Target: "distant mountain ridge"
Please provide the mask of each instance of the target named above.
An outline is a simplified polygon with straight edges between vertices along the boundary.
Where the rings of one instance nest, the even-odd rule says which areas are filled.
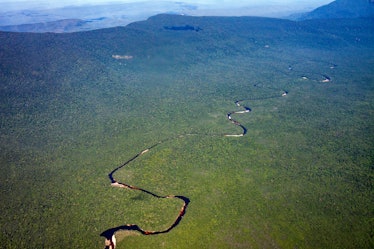
[[[203,12],[209,10],[197,5],[190,5],[183,2],[169,2],[165,1],[162,5],[155,5],[155,2],[146,1],[141,3],[111,4],[100,6],[73,6],[49,10],[28,10],[16,12],[8,12],[0,13],[0,30],[11,32],[24,32],[43,33],[47,32],[58,33],[65,33],[85,31],[107,28],[122,26],[141,20],[145,20],[151,16],[163,13],[169,14],[193,16],[231,16],[230,10],[226,10],[225,14],[218,12]],[[298,21],[317,19],[358,18],[374,18],[374,0],[337,0],[325,5],[317,8],[310,12],[294,14],[286,17],[276,17],[274,18],[288,19]],[[251,16],[253,9],[243,7],[241,16]],[[273,6],[269,5],[269,9],[273,8],[277,9],[277,6]],[[37,22],[31,23],[32,20]],[[10,20],[17,20],[18,22]]]
[[[193,16],[258,16],[284,19],[291,14],[303,12],[318,7],[317,3],[309,2],[296,2],[292,5],[286,5],[276,1],[268,1],[261,4],[254,4],[244,1],[236,3],[224,3],[217,5],[206,3],[187,3],[183,1],[173,1],[169,0],[157,1],[144,0],[143,2],[115,3],[84,5],[76,5],[52,8],[32,7],[25,4],[24,9],[6,11],[5,7],[0,12],[0,30],[14,32],[32,32],[43,33],[47,32],[60,33],[75,32],[92,30],[122,26],[138,21],[145,20],[150,17],[159,14],[171,14]]]
[[[366,18],[370,17],[370,18],[374,17],[374,0],[337,0],[328,4],[320,7],[310,12],[301,15],[294,19],[298,20],[319,19],[345,18]]]
[[[103,5],[84,5],[70,6],[48,9],[30,9],[2,12],[0,11],[0,30],[4,31],[19,32],[38,32],[42,33],[47,32],[60,33],[84,31],[120,26],[124,26],[135,21],[144,20],[151,16],[161,13],[183,13],[192,11],[198,7],[181,2],[170,2],[166,1],[158,2],[144,0],[144,2],[128,3],[111,3]]]
[[[64,19],[62,20],[54,21],[42,23],[24,24],[18,25],[14,25],[2,26],[1,29],[2,31],[19,32],[29,32],[42,33],[49,32],[60,33],[78,31],[83,31],[79,28],[81,27],[87,23],[88,22],[80,19]]]

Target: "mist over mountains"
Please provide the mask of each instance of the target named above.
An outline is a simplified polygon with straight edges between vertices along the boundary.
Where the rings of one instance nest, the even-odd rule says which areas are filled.
[[[51,9],[37,9],[33,8],[28,10],[10,11],[0,14],[0,30],[4,31],[27,32],[71,32],[84,31],[119,26],[125,26],[132,22],[146,19],[150,16],[162,13],[185,13],[195,9],[197,6],[185,4],[180,2],[149,2],[134,3],[95,5],[69,6]]]
[[[324,18],[346,18],[367,17],[374,16],[374,5],[372,0],[338,0],[326,5],[318,8],[309,12],[305,12],[301,5],[287,6],[271,3],[263,5],[251,6],[245,4],[232,6],[226,5],[218,7],[206,4],[191,4],[183,2],[170,2],[166,1],[162,2],[147,1],[138,3],[117,3],[101,5],[92,5],[72,6],[44,9],[33,8],[22,10],[7,11],[0,14],[0,31],[23,32],[52,32],[57,33],[85,31],[120,26],[124,26],[136,21],[145,20],[151,16],[159,14],[172,14],[196,16],[258,16],[280,18],[295,20],[315,19]]]

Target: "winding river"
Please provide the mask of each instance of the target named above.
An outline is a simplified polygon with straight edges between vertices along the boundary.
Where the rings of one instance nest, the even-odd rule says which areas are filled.
[[[139,191],[152,196],[156,198],[165,199],[175,198],[181,200],[181,207],[172,224],[164,230],[156,231],[146,230],[140,227],[136,224],[126,224],[116,227],[110,228],[99,234],[105,238],[105,249],[115,249],[116,245],[116,240],[115,233],[121,230],[137,231],[143,235],[155,235],[169,232],[179,224],[186,213],[190,200],[188,197],[180,195],[160,195],[142,188],[117,181],[114,177],[115,173],[162,143],[175,138],[170,138],[159,142],[141,151],[125,162],[110,172],[108,176],[112,186],[115,187]],[[250,107],[240,104],[248,99],[236,100],[235,104],[240,110],[228,112],[227,114],[227,118],[229,122],[241,128],[242,132],[237,134],[220,134],[221,136],[230,137],[242,137],[246,135],[247,131],[246,127],[233,118],[233,115],[250,113],[252,111]],[[324,73],[319,75],[323,77],[319,80],[313,80],[304,75],[298,76],[302,79],[323,82],[328,82],[332,79]],[[265,99],[283,97],[287,96],[288,91],[284,90],[279,94],[266,97],[259,99]],[[292,71],[293,69],[290,65],[288,70]],[[256,83],[253,87],[260,87]],[[187,135],[199,135],[197,134],[184,134]],[[260,100],[258,99],[249,99],[252,100]],[[182,134],[178,137],[184,136]]]

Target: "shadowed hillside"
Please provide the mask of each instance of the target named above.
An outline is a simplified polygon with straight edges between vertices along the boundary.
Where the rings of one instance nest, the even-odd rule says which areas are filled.
[[[329,4],[320,7],[308,13],[303,14],[298,20],[317,19],[325,19],[348,18],[374,18],[374,2],[371,0],[336,0]]]

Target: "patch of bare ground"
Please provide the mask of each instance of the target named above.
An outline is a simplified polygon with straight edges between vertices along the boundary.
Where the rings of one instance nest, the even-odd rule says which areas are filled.
[[[120,231],[116,232],[115,237],[116,235],[117,243],[123,240],[127,237],[132,236],[138,236],[142,235],[140,233],[135,231],[123,230],[124,231]]]

